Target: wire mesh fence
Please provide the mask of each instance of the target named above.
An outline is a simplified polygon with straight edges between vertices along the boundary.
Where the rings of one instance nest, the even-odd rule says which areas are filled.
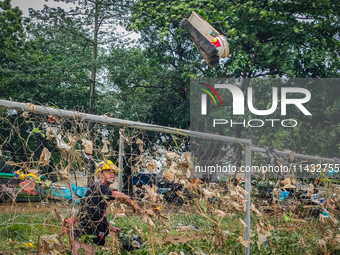
[[[1,108],[0,123],[0,195],[1,199],[0,232],[3,255],[24,252],[34,254],[69,254],[77,250],[78,254],[188,254],[240,254],[245,253],[265,254],[294,252],[316,254],[337,253],[340,241],[337,224],[339,203],[337,199],[340,191],[337,178],[339,167],[336,160],[331,161],[317,157],[302,158],[290,151],[281,152],[244,145],[244,152],[240,160],[235,154],[237,144],[232,140],[193,136],[180,130],[170,133],[131,127],[123,127],[97,122],[90,122],[75,113],[74,117],[52,114],[36,113],[36,106],[27,103],[24,110]],[[247,202],[251,213],[247,222]]]

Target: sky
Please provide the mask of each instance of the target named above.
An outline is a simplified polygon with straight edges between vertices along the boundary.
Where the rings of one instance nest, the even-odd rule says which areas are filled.
[[[62,2],[48,1],[47,2],[44,0],[11,0],[11,3],[13,7],[17,6],[23,11],[23,15],[26,16],[30,15],[29,14],[29,8],[32,8],[36,10],[40,10],[44,8],[42,7],[45,5],[52,7],[60,7],[66,10],[69,10],[71,6],[74,6],[74,4],[67,4]]]
[[[70,8],[75,6],[75,4],[69,3],[67,4],[63,2],[56,2],[52,0],[47,1],[43,0],[11,0],[11,3],[12,7],[18,6],[22,11],[23,12],[23,16],[29,16],[29,8],[32,8],[36,10],[41,10],[45,7],[43,6],[46,5],[52,7],[60,7],[66,10],[66,11],[70,10]],[[125,37],[127,38],[136,39],[140,37],[137,33],[133,33],[128,36]],[[117,29],[119,31],[117,32],[122,32],[126,30],[122,27]]]

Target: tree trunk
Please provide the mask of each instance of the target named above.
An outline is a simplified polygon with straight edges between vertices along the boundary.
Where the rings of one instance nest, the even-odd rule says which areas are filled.
[[[237,144],[236,155],[236,167],[241,167],[242,157],[243,148],[241,144]],[[246,94],[245,92],[246,91],[249,84],[249,80],[246,80],[246,74],[244,71],[241,84],[241,88],[243,93]],[[244,127],[241,125],[236,125],[235,132],[235,137],[237,138],[241,138],[241,134]],[[244,105],[246,105],[246,95],[244,97]]]
[[[97,66],[96,68],[96,63],[98,51],[97,44],[98,30],[98,24],[99,0],[96,0],[95,7],[95,21],[94,32],[93,49],[92,56],[93,64],[91,72],[90,91],[89,113],[91,114],[95,114],[95,94],[96,76]],[[90,172],[88,175],[88,186],[94,183],[95,164],[93,160],[90,160],[89,165]],[[94,124],[92,121],[89,125],[90,139],[93,143],[94,136],[93,131]]]

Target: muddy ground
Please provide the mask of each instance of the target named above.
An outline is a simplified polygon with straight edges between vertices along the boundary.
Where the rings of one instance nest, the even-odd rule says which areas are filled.
[[[14,203],[0,203],[0,213],[15,213],[13,212],[22,213],[47,213],[52,212],[53,209],[57,209],[60,213],[65,215],[71,213],[73,206],[69,204],[64,203],[52,202],[45,203],[41,202],[16,202]],[[177,206],[171,203],[167,203],[163,208],[163,211],[170,213],[180,212],[184,213],[188,213],[188,206]],[[112,210],[108,209],[106,214],[113,214]],[[126,207],[126,211],[132,213],[132,209],[131,211],[130,208]],[[75,205],[74,207],[76,211],[79,209],[79,205]],[[141,208],[143,208],[143,204],[140,204]]]

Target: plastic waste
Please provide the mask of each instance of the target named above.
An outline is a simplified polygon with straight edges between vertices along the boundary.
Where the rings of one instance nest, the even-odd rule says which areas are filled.
[[[326,208],[325,211],[322,212],[322,215],[326,216],[328,219],[330,216]],[[325,212],[326,211],[326,212]]]
[[[279,201],[280,199],[281,201],[285,199],[283,198],[288,198],[288,196],[290,192],[288,191],[280,191]]]
[[[122,248],[127,251],[137,250],[140,249],[143,243],[142,237],[135,235],[131,237],[127,235],[123,234],[122,234],[120,238],[121,244],[122,244]]]
[[[59,134],[58,134],[56,139],[57,143],[57,147],[60,149],[64,149],[69,150],[70,148],[62,139],[61,135]]]
[[[72,202],[72,197],[70,189],[65,187],[61,187],[56,189],[56,187],[52,186],[51,190],[54,198],[62,198],[66,199],[69,203]],[[87,188],[83,187],[78,187],[76,184],[72,183],[71,186],[73,193],[79,198],[81,198],[85,196],[87,191]],[[77,199],[73,202],[76,204],[80,204],[80,199]]]
[[[193,11],[189,19],[183,19],[180,25],[182,29],[186,30],[189,34],[191,39],[194,43],[196,47],[204,59],[210,67],[216,67],[219,63],[219,59],[227,57],[229,54],[229,47],[226,38],[222,35],[198,14]]]

